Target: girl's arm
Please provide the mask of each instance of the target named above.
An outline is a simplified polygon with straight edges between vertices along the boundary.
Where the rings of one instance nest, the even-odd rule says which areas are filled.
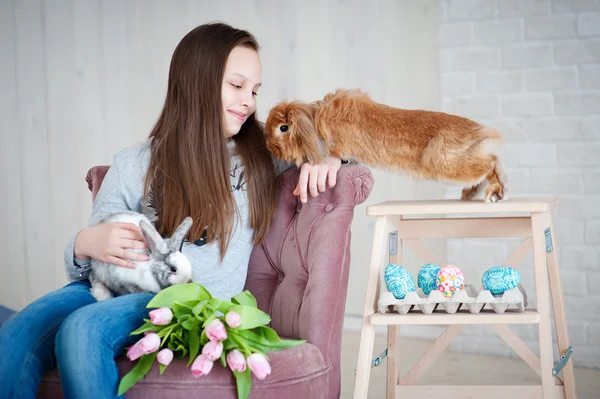
[[[299,179],[298,183],[293,193],[296,196],[300,196],[301,202],[306,202],[308,191],[314,197],[318,196],[319,192],[325,192],[327,187],[331,188],[335,186],[337,173],[341,166],[345,164],[353,164],[358,162],[351,160],[342,160],[335,158],[329,158],[321,164],[313,165],[307,162],[301,165]],[[297,166],[293,163],[290,163],[280,160],[271,153],[277,177],[291,167]]]
[[[110,223],[102,225],[97,225],[105,216],[118,212],[132,210],[125,197],[120,176],[120,166],[119,158],[115,156],[112,164],[103,180],[101,187],[96,197],[87,227],[74,234],[69,241],[64,251],[64,263],[67,276],[70,281],[88,279],[90,258],[98,259],[105,262],[127,267],[134,267],[130,260],[147,260],[147,256],[128,251],[124,248],[145,248],[145,243],[139,227],[128,223]]]

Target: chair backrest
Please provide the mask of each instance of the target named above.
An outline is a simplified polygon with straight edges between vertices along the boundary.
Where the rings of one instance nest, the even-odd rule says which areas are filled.
[[[338,173],[336,186],[303,204],[292,194],[300,175],[296,168],[290,169],[278,177],[281,189],[275,221],[264,244],[255,246],[250,261],[246,287],[257,299],[259,308],[270,314],[272,319],[271,325],[281,336],[297,339],[305,339],[320,349],[326,363],[332,370],[329,398],[339,398],[341,349],[343,326],[350,262],[351,225],[355,206],[365,201],[372,191],[373,176],[367,167],[360,165],[349,165],[343,167]]]
[[[109,167],[108,165],[99,165],[91,168],[88,172],[85,179],[88,185],[88,187],[92,193],[92,201],[95,201],[95,199],[105,176],[108,171]]]

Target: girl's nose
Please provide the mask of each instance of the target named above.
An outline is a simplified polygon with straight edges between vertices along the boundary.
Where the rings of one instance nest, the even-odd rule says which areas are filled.
[[[246,107],[250,107],[252,106],[255,99],[251,92],[248,93],[244,91],[241,97],[241,105],[245,106]]]

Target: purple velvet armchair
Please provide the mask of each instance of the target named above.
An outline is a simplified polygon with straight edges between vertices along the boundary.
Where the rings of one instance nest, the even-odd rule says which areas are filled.
[[[299,171],[293,167],[278,177],[281,190],[275,222],[265,242],[255,247],[250,258],[246,287],[256,298],[259,308],[271,315],[271,325],[281,337],[308,340],[305,344],[292,348],[268,353],[272,367],[272,374],[262,381],[253,376],[250,398],[274,399],[285,398],[339,398],[341,381],[340,371],[342,332],[350,262],[350,229],[355,206],[365,201],[372,191],[373,177],[369,169],[364,166],[355,164],[342,167],[335,187],[303,204],[292,193],[298,179]],[[209,375],[195,379],[185,361],[176,358],[161,377],[156,366],[126,394],[126,398],[237,398],[235,380],[230,372],[217,363]],[[45,375],[37,398],[63,398],[58,374],[56,370]],[[108,166],[97,166],[89,170],[86,179],[94,199]],[[121,375],[127,373],[135,363],[123,358],[117,360]]]

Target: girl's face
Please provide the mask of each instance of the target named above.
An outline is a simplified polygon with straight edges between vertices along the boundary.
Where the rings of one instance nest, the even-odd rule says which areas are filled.
[[[239,132],[241,127],[248,117],[256,111],[256,98],[257,92],[261,84],[262,66],[257,52],[250,48],[241,46],[237,46],[231,52],[227,59],[222,86],[222,96],[224,133],[227,138],[235,135]]]

